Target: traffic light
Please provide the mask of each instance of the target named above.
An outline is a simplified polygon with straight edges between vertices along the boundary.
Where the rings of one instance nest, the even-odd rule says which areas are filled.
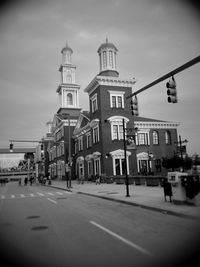
[[[41,152],[44,152],[44,147],[42,143],[41,146]]]
[[[138,101],[136,95],[134,99],[133,97],[130,103],[131,104],[131,108],[132,114],[134,116],[138,116],[139,115],[138,106]]]
[[[13,145],[14,144],[10,143],[10,152],[13,152]]]
[[[176,103],[178,102],[177,98],[176,83],[176,82],[173,76],[172,77],[169,81],[169,82],[166,83],[166,87],[168,88],[167,92],[168,98],[168,102],[171,103]]]

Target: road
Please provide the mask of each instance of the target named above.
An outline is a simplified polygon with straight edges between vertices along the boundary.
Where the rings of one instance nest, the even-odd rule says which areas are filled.
[[[199,222],[189,219],[181,218],[161,213],[93,197],[78,194],[44,186],[20,186],[15,182],[10,182],[5,186],[0,187],[0,222],[1,266],[18,266],[61,267],[66,266],[70,267],[85,266],[105,267],[110,266],[120,267],[137,266],[176,266],[182,261],[191,260],[194,252],[196,252],[199,246],[198,238],[200,231]]]

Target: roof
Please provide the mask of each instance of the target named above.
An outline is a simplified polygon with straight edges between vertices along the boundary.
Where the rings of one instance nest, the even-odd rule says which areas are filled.
[[[118,50],[114,44],[107,41],[109,40],[106,38],[106,42],[100,45],[100,46],[97,51],[99,53],[101,49],[104,49],[111,48],[117,51],[118,51]]]
[[[70,48],[67,42],[66,45],[63,49],[62,47],[61,53],[63,53],[65,51],[71,51],[69,52],[73,53],[73,49],[72,51],[71,46]]]
[[[139,116],[135,116],[134,119],[134,121],[138,121],[149,122],[169,122],[167,121],[161,120],[149,118]]]

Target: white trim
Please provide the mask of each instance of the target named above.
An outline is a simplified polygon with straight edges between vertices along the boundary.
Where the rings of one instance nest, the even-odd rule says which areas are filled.
[[[124,150],[120,149],[110,152],[111,158],[112,156],[113,171],[113,175],[116,175],[116,172],[115,159],[119,159],[120,161],[120,175],[122,175],[122,164],[121,159],[124,159],[125,157],[125,155]],[[127,158],[126,156],[127,168],[127,174],[129,174],[129,157],[131,154],[130,150],[129,152],[128,150],[126,153]]]
[[[179,125],[180,127],[180,123],[174,122],[146,122],[140,121],[136,121],[134,122],[135,126],[136,127],[140,129],[174,129],[178,127]]]
[[[135,78],[131,79],[123,79],[116,77],[102,76],[98,75],[100,76],[95,76],[94,78],[84,90],[85,93],[86,91],[89,95],[100,85],[110,86],[123,87],[132,87],[136,82]]]

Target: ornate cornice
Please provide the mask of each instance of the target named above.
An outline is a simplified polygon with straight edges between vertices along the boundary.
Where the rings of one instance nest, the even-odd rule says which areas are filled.
[[[169,129],[173,129],[178,127],[179,125],[180,127],[180,123],[172,122],[157,122],[159,121],[152,122],[154,121],[149,122],[137,121],[133,123],[135,124],[134,125],[141,130],[142,129],[167,129],[165,128]]]
[[[66,88],[67,90],[72,89],[74,90],[75,89],[79,90],[80,89],[80,85],[76,84],[66,83],[61,83],[58,87],[56,91],[56,92],[60,93],[60,92],[62,88]]]
[[[88,92],[86,93],[90,94],[95,90],[97,86],[102,85],[110,86],[123,87],[132,87],[135,83],[136,82],[135,78],[131,79],[122,79],[118,77],[104,76],[102,76],[98,75],[100,76],[95,76],[94,78],[84,90],[84,92]]]

